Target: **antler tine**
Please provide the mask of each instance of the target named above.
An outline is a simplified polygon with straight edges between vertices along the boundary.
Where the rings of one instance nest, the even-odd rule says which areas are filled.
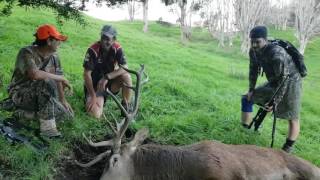
[[[141,76],[142,72],[144,74],[146,78],[141,82],[141,86],[142,85],[149,81],[149,77],[148,76],[144,71],[144,64],[140,64],[140,68],[139,72],[137,71],[131,70],[127,68],[122,65],[119,66],[124,69],[124,70],[128,72],[136,75],[138,80],[139,78],[141,81]],[[133,87],[128,86],[124,85],[127,87],[133,89]]]
[[[132,73],[136,75],[137,80],[136,84],[135,91],[134,90],[135,94],[134,101],[133,110],[132,114],[135,115],[137,113],[140,97],[141,92],[140,90],[142,85],[146,83],[148,81],[148,77],[144,71],[144,65],[142,64],[141,63],[139,72],[135,71],[132,71]],[[145,75],[147,78],[143,81],[141,81],[141,74],[145,74]]]
[[[112,98],[116,103],[123,113],[127,116],[129,116],[128,111],[127,113],[127,109],[126,111],[125,109],[121,104],[117,97],[108,89],[106,91]]]
[[[119,124],[115,117],[113,113],[110,112],[111,115],[113,119],[113,121],[117,129],[117,131],[120,131],[120,128],[122,124],[120,122]]]
[[[89,167],[93,165],[103,159],[103,158],[111,153],[111,150],[108,150],[104,152],[95,157],[96,158],[91,161],[87,163],[81,163],[76,160],[75,159],[75,164],[76,164],[82,167]]]
[[[113,113],[110,113],[113,118],[115,124],[118,132],[119,131],[120,131],[121,126],[124,124],[125,118],[123,118],[120,122],[119,124],[118,122],[114,116]]]
[[[120,121],[121,122],[117,124],[118,126],[119,131],[121,127],[122,127],[126,120],[126,118],[124,118]]]
[[[104,142],[108,143],[112,143],[113,145],[113,152],[115,153],[119,153],[121,145],[121,139],[123,136],[125,131],[128,127],[130,120],[131,122],[132,117],[128,112],[122,105],[116,96],[108,89],[106,91],[112,98],[116,103],[121,110],[125,115],[126,116],[125,121],[122,121],[121,124],[120,124],[116,122],[117,128],[116,136],[114,139],[107,141]],[[103,144],[103,142],[100,143]],[[124,125],[121,125],[122,124]]]
[[[143,73],[145,77],[145,78],[141,83],[141,85],[143,85],[149,81],[149,77],[144,71]]]
[[[117,135],[117,130],[115,128],[107,119],[104,113],[103,112],[103,117],[106,121],[109,127],[115,135],[116,133]],[[113,118],[114,118],[114,117],[113,116]]]
[[[130,86],[124,82],[122,84],[127,88],[132,89],[130,90],[134,90],[134,87]]]
[[[118,133],[116,137],[113,141],[114,145],[113,146],[113,152],[115,153],[119,153],[121,145],[121,140],[124,135],[127,128],[128,128],[129,124],[137,113],[139,102],[140,94],[140,90],[142,85],[141,76],[144,71],[144,65],[141,65],[141,67],[139,71],[130,70],[125,67],[120,65],[120,67],[124,69],[126,71],[135,75],[137,79],[135,87],[130,88],[135,92],[133,111],[131,112],[127,111],[122,105],[116,96],[108,89],[106,91],[112,98],[114,100],[125,116],[125,117],[121,122],[120,124],[116,123],[118,124],[116,125],[121,127],[117,127]],[[145,79],[148,80],[148,79],[149,78]]]
[[[126,120],[128,120],[124,122],[125,126],[122,126],[123,131],[121,131],[121,137],[123,136],[124,132],[127,127],[129,122],[127,121],[131,121],[133,118],[137,113],[139,103],[140,95],[141,92],[140,91],[142,85],[148,81],[148,77],[144,71],[144,66],[142,63],[140,66],[140,70],[138,71],[131,70],[126,68],[127,67],[121,66],[125,71],[126,71],[130,73],[135,74],[137,81],[136,79],[136,84],[135,88],[133,88],[135,93],[134,97],[134,101],[133,110],[129,115],[128,117],[126,113]],[[141,81],[141,74],[145,74],[146,78],[144,81]]]
[[[144,65],[142,64],[139,66],[141,67],[139,71],[139,72],[132,70],[131,70],[127,68],[122,65],[119,65],[120,67],[124,69],[124,70],[128,72],[136,75],[140,73],[140,75],[143,70],[144,72]]]
[[[89,139],[89,137],[88,139],[84,133],[82,134],[84,138],[87,142],[88,142],[90,146],[95,147],[100,147],[109,146],[113,146],[114,144],[115,143],[111,140],[107,141],[96,142],[98,143],[91,142],[93,141]]]
[[[121,110],[125,116],[125,117],[119,124],[117,121],[112,114],[111,114],[115,123],[117,127],[116,128],[107,120],[108,124],[112,130],[116,135],[115,138],[112,139],[108,141],[104,141],[95,143],[85,136],[83,132],[83,136],[90,145],[94,147],[107,146],[112,146],[112,150],[114,154],[120,153],[121,144],[121,140],[125,132],[129,125],[129,124],[137,113],[138,106],[139,104],[140,92],[141,86],[147,82],[149,78],[148,77],[144,71],[144,65],[141,65],[139,72],[137,71],[130,70],[120,65],[124,70],[130,73],[135,74],[137,79],[136,82],[136,86],[134,87],[128,87],[133,90],[134,90],[135,93],[133,111],[131,112],[127,111],[122,105],[116,96],[108,89],[107,88],[106,93],[110,95],[117,105]],[[100,154],[93,160],[85,164],[75,161],[76,164],[82,167],[89,167],[96,163],[102,159],[106,156],[112,152],[109,150],[105,152]],[[142,81],[141,80],[141,76],[142,72],[146,77],[147,78]],[[103,116],[106,120],[106,117],[104,113]]]

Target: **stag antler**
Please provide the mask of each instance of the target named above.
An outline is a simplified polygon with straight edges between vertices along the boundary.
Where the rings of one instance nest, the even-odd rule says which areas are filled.
[[[139,71],[136,71],[130,70],[120,65],[124,70],[136,76],[136,85],[135,87],[131,87],[127,85],[124,85],[128,88],[132,89],[134,92],[134,96],[133,107],[131,111],[125,109],[116,96],[108,89],[107,88],[106,93],[110,95],[125,116],[120,123],[113,117],[115,126],[114,124],[113,126],[108,120],[108,125],[111,129],[115,135],[113,139],[105,141],[103,141],[95,143],[93,142],[83,134],[83,135],[85,139],[90,145],[94,147],[110,146],[112,147],[112,151],[115,155],[116,154],[120,153],[121,144],[121,140],[125,133],[131,121],[133,120],[137,113],[139,104],[139,101],[141,93],[141,88],[149,79],[147,75],[144,71],[144,65],[139,65],[141,66]],[[89,167],[103,159],[103,158],[111,153],[110,149],[100,154],[93,160],[85,164],[80,163],[76,161],[76,165],[77,164],[82,167]],[[141,79],[144,74],[145,78],[143,80]],[[106,119],[105,115],[102,116]]]
[[[87,163],[81,163],[76,160],[75,161],[76,164],[82,167],[89,167],[93,165],[103,159],[103,158],[111,153],[111,150],[108,150],[104,152],[95,157],[96,158]]]

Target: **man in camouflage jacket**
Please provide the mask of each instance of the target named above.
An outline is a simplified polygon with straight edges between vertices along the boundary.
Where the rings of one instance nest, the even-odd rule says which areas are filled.
[[[286,119],[289,125],[287,138],[282,148],[287,152],[292,152],[292,147],[300,132],[300,125],[299,121],[300,115],[301,100],[302,80],[300,74],[293,61],[291,56],[280,46],[268,43],[267,38],[267,29],[263,26],[257,26],[251,30],[250,34],[251,42],[251,46],[249,54],[250,58],[249,83],[249,91],[242,99],[242,123],[244,127],[248,127],[248,126],[252,120],[251,116],[253,103],[264,107],[269,111],[273,110],[277,118]],[[256,84],[259,74],[265,74],[267,81],[266,83],[256,88]],[[275,97],[273,106],[267,106],[266,104],[270,99],[272,95],[282,82],[284,82]]]
[[[33,45],[28,46],[21,49],[18,54],[11,82],[9,86],[9,96],[12,100],[16,108],[16,110],[14,114],[20,118],[39,118],[41,135],[49,137],[57,137],[61,135],[56,126],[56,120],[73,117],[73,110],[65,98],[64,93],[65,87],[71,88],[68,81],[64,76],[60,65],[60,61],[56,52],[61,42],[66,40],[68,38],[59,33],[54,26],[46,24],[39,27],[35,35],[36,39]]]

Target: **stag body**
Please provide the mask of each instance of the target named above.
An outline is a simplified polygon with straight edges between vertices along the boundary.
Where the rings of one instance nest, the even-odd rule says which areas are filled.
[[[101,180],[178,180],[320,180],[320,169],[306,161],[284,152],[267,148],[263,148],[251,145],[228,145],[213,141],[204,141],[192,145],[177,147],[173,146],[151,145],[141,145],[134,150],[129,147],[124,147],[122,155],[112,156],[106,168]]]
[[[124,69],[136,75],[137,79],[135,88],[129,87],[135,91],[134,107],[132,111],[128,112],[111,92],[107,91],[115,101],[126,117],[119,124],[115,119],[115,126],[108,124],[115,135],[111,140],[94,143],[84,136],[91,146],[97,147],[102,146],[108,146],[112,149],[100,154],[93,160],[86,164],[76,163],[83,167],[89,167],[109,155],[110,157],[102,175],[101,180],[320,180],[320,169],[306,161],[281,151],[268,148],[263,148],[252,145],[228,145],[213,141],[205,141],[190,145],[177,147],[175,146],[153,145],[140,145],[148,135],[148,129],[140,129],[135,135],[132,141],[122,144],[121,140],[129,124],[137,113],[140,94],[140,88],[147,80],[141,82],[141,75],[145,67],[142,66],[139,72]]]

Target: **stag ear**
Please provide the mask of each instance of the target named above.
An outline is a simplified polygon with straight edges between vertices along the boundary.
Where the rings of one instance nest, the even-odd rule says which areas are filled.
[[[147,128],[143,128],[141,129],[135,134],[134,138],[129,144],[130,147],[135,149],[138,146],[142,144],[144,140],[148,137],[149,133],[149,130]]]

